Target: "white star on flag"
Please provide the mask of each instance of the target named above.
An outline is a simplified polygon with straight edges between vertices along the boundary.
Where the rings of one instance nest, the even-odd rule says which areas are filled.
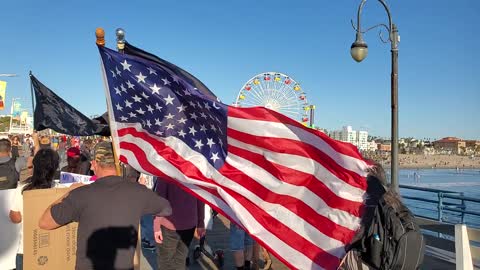
[[[215,163],[216,160],[221,159],[218,157],[218,153],[213,153],[212,151],[212,157],[210,159]]]
[[[155,82],[154,85],[149,88],[152,90],[152,93],[159,94],[159,89],[160,91],[161,87],[158,87],[156,84]]]
[[[131,72],[130,67],[132,65],[128,64],[127,60],[123,60],[125,61],[120,64],[123,66],[123,70],[127,70]]]
[[[194,127],[195,126],[193,126],[189,128],[189,134],[192,134],[194,137],[196,132],[197,132]]]
[[[210,148],[215,144],[213,140],[214,139],[208,138],[207,139],[207,144]]]
[[[126,83],[128,88],[130,89],[134,89],[134,84],[131,83],[129,79]]]
[[[184,138],[185,138],[186,133],[182,130],[181,129],[178,133],[178,135]]]
[[[146,83],[145,80],[147,77],[143,75],[142,74],[141,72],[137,75],[134,76],[137,77],[137,82],[139,83],[141,82]]]
[[[146,69],[150,72],[148,73],[151,74],[157,75],[156,71],[152,68],[150,67],[149,67]]]
[[[141,98],[138,96],[136,95],[132,97],[134,100],[134,102],[141,102]]]
[[[149,103],[146,107],[149,112],[153,114],[154,109],[153,108]]]
[[[173,100],[176,98],[174,98],[169,95],[168,94],[167,98],[163,98],[165,101],[165,105],[171,104],[172,106],[173,104]]]
[[[169,82],[167,78],[163,78],[162,80],[164,83],[164,85],[170,85],[171,84],[170,80]]]
[[[195,143],[195,147],[199,149],[202,149],[200,148],[204,146],[205,145],[201,142],[201,138],[200,140],[195,140],[194,138]]]
[[[187,120],[188,119],[182,118],[178,120],[176,120],[180,123],[185,124]]]
[[[198,116],[194,113],[192,113],[190,114],[191,118],[192,119],[197,120]]]
[[[186,109],[186,105],[185,107],[183,104],[178,107],[177,108],[179,111],[179,113],[185,110]]]

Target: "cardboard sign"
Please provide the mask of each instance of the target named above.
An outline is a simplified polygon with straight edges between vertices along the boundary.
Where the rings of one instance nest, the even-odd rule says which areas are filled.
[[[24,269],[72,270],[75,269],[76,255],[77,228],[79,224],[71,223],[54,230],[43,230],[38,227],[38,222],[41,216],[47,207],[70,190],[66,188],[53,188],[51,189],[45,189],[26,191],[23,193],[24,201],[24,215],[23,219],[24,225]]]
[[[65,172],[60,172],[60,182],[61,184],[72,183],[89,183],[91,178],[91,176]]]
[[[38,222],[45,209],[61,197],[71,189],[67,188],[52,188],[50,189],[44,189],[27,191],[23,193],[24,203],[24,215],[23,219],[24,225],[24,246],[23,269],[36,270],[74,270],[76,261],[77,235],[78,223],[74,222],[58,228],[54,230],[43,230],[38,227]],[[134,260],[134,270],[140,269],[140,264],[139,259],[141,241],[139,239]]]

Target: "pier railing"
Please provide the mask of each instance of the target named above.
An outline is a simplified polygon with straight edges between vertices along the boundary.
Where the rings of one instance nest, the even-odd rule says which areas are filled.
[[[445,190],[406,185],[400,185],[401,193],[402,197],[407,205],[417,217],[437,220],[443,222],[454,224],[466,224],[472,227],[480,228],[480,199],[466,196],[461,192],[456,192]]]
[[[416,219],[422,230],[426,241],[427,246],[426,253],[436,258],[447,261],[456,265],[456,269],[476,269],[480,267],[480,199],[464,196],[463,192],[456,192],[445,190],[405,185],[400,185],[400,189],[403,200],[410,209],[415,214]]]

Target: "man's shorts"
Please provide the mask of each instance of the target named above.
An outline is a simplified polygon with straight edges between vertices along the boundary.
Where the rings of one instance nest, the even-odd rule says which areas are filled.
[[[241,228],[235,224],[231,222],[230,229],[230,247],[231,251],[242,251],[247,247],[253,246],[253,240],[248,233],[247,233]]]

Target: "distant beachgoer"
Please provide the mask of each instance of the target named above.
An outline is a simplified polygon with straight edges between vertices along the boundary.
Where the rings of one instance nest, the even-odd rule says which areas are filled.
[[[22,147],[22,145],[18,136],[14,136],[12,137],[11,148],[11,158],[15,160],[16,159],[20,156],[20,150]]]

